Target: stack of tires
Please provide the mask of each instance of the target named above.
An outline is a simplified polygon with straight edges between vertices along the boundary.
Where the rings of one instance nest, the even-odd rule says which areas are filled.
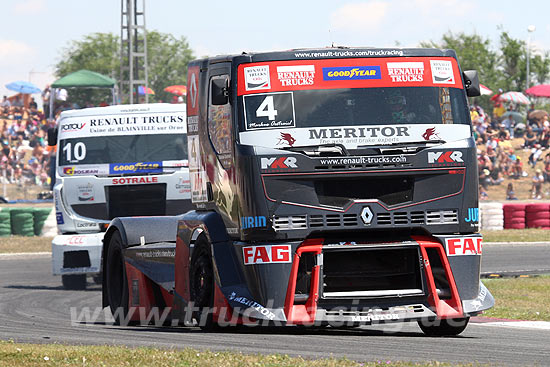
[[[502,230],[504,226],[504,220],[503,207],[502,203],[480,203],[481,223],[481,229],[486,230]]]
[[[550,229],[550,203],[534,203],[532,204],[527,204],[525,209],[526,213],[526,224],[527,228],[537,228]]]
[[[11,234],[11,223],[10,208],[0,208],[0,237],[4,237],[12,235]]]
[[[507,203],[503,204],[504,226],[505,229],[522,229],[526,228],[526,203]]]
[[[14,235],[30,236],[34,236],[34,221],[33,208],[13,208],[10,210],[11,224],[11,233]]]
[[[44,208],[34,208],[33,211],[33,219],[34,223],[33,225],[34,235],[39,237],[41,233],[44,226],[44,224],[49,215],[52,210],[52,208],[48,207]]]

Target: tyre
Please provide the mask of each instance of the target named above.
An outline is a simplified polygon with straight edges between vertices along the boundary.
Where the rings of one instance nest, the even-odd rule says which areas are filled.
[[[213,320],[214,286],[214,282],[213,269],[210,248],[208,244],[205,240],[199,240],[195,245],[191,259],[190,274],[190,296],[192,301],[197,309],[193,315],[202,330],[209,331],[215,330],[218,326]]]
[[[419,320],[418,323],[419,326],[426,335],[431,337],[444,336],[454,336],[458,335],[464,331],[467,326],[469,321],[469,317],[464,318],[454,319],[428,320]]]
[[[129,320],[128,316],[129,312],[129,294],[124,257],[122,250],[122,240],[119,232],[115,230],[109,241],[109,246],[107,251],[106,266],[106,281],[107,297],[111,312],[115,319],[115,324],[120,325],[127,324]]]
[[[102,284],[102,274],[98,274],[98,275],[93,276],[93,280],[95,284],[100,285]]]
[[[65,289],[70,290],[82,290],[86,289],[86,274],[73,274],[69,275],[62,275],[62,284]]]
[[[526,211],[529,212],[548,212],[550,209],[550,204],[544,203],[534,203],[532,204],[527,204],[526,207]]]
[[[527,213],[526,217],[527,221],[534,220],[549,220],[550,218],[550,212],[538,212],[534,213]]]
[[[522,203],[506,203],[508,204],[503,204],[503,210],[506,211],[525,211],[525,208],[526,204]]]
[[[527,223],[527,227],[530,228],[542,228],[546,229],[550,228],[550,220],[544,219],[537,219],[539,220],[528,221]]]
[[[488,208],[483,210],[485,214],[490,215],[501,215],[503,213],[503,209],[501,208]]]

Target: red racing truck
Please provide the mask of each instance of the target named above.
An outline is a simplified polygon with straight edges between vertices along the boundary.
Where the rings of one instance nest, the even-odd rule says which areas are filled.
[[[191,62],[188,71],[187,124],[191,197],[195,209],[176,217],[115,218],[104,236],[103,259],[103,304],[110,307],[118,322],[151,320],[145,316],[155,311],[172,320],[172,324],[188,324],[193,319],[205,330],[228,324],[318,325],[347,326],[387,322],[417,321],[427,335],[457,335],[465,329],[470,317],[494,306],[494,298],[480,281],[482,238],[478,231],[478,182],[476,148],[472,133],[467,97],[479,95],[479,83],[476,71],[461,71],[453,50],[413,49],[329,48],[213,57]]]

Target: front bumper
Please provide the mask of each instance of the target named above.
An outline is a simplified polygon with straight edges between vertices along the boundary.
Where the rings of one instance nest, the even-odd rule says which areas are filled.
[[[101,269],[101,258],[103,242],[103,238],[105,233],[101,233],[62,235],[55,236],[52,242],[52,275],[88,274],[93,275],[100,273]]]
[[[410,241],[379,243],[352,243],[328,244],[323,239],[305,241],[301,243],[290,243],[293,255],[291,262],[278,264],[257,263],[242,266],[245,284],[226,285],[222,275],[220,289],[227,303],[234,311],[253,319],[302,325],[334,324],[347,325],[366,324],[433,319],[463,318],[476,315],[494,306],[494,299],[479,279],[479,267],[482,252],[462,257],[458,262],[454,256],[449,255],[445,238],[425,237],[413,237]],[[248,244],[235,243],[236,257],[243,261],[242,257],[254,252]],[[480,235],[458,237],[481,241]],[[473,272],[478,276],[469,276]]]

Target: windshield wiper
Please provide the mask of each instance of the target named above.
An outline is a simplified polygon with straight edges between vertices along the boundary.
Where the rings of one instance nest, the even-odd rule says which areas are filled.
[[[367,148],[383,148],[401,146],[412,146],[425,145],[423,146],[432,145],[437,145],[446,143],[446,141],[442,140],[424,140],[422,141],[398,142],[388,144],[372,145],[362,145],[357,147],[358,149]]]
[[[350,155],[344,145],[340,144],[332,144],[323,144],[303,146],[282,147],[277,149],[294,151],[303,153],[309,156],[323,156],[336,155],[345,156]]]

